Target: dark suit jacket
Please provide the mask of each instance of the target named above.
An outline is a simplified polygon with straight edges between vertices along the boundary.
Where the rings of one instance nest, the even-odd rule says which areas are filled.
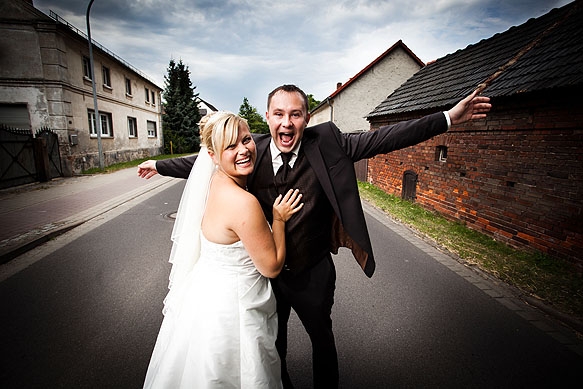
[[[351,249],[355,258],[367,276],[371,277],[375,268],[375,263],[370,240],[358,191],[354,162],[414,145],[447,131],[447,124],[444,114],[440,112],[422,118],[382,127],[377,130],[363,133],[342,133],[333,123],[329,122],[306,128],[302,140],[302,148],[324,191],[334,210],[333,239],[332,245],[336,254],[338,247],[347,247]],[[196,157],[187,157],[158,161],[156,166],[159,173],[168,176],[187,178]],[[265,157],[271,138],[269,134],[254,135],[257,151],[257,163],[271,163],[270,159]],[[254,178],[254,172],[249,178],[250,183]],[[303,196],[309,196],[308,192]]]

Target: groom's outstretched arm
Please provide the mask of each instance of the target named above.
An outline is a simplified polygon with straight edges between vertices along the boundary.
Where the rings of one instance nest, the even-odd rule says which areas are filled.
[[[148,179],[157,174],[178,178],[188,178],[193,165],[196,159],[197,155],[193,155],[186,157],[181,157],[155,161],[156,160],[148,160],[138,165],[138,176],[142,178]]]

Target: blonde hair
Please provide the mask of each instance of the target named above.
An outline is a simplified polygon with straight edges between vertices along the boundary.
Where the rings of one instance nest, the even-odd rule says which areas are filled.
[[[216,155],[220,162],[222,151],[226,150],[229,146],[235,143],[239,135],[239,128],[242,127],[249,129],[247,122],[245,119],[233,113],[224,111],[220,111],[211,113],[202,118],[200,124],[200,130],[201,142],[208,150]]]
[[[216,113],[218,112],[216,111],[212,111],[202,117],[198,123],[199,129],[199,133],[202,138],[202,132],[209,118]]]

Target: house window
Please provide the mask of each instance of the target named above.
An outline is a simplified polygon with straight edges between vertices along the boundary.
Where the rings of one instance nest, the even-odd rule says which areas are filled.
[[[148,88],[145,88],[145,101],[146,103],[150,103],[150,93]]]
[[[157,135],[156,126],[156,122],[152,121],[147,121],[147,131],[148,137],[156,137]]]
[[[151,101],[152,105],[155,105],[156,103],[155,92],[153,91],[151,91]]]
[[[448,151],[447,146],[437,146],[436,151],[436,161],[442,162],[446,162],[447,160],[447,153]]]
[[[138,136],[137,127],[137,122],[136,118],[132,117],[128,117],[127,120],[128,125],[128,129],[129,137],[131,138],[135,138]]]
[[[109,88],[111,88],[110,69],[104,66],[102,67],[102,71],[103,85]]]
[[[90,60],[88,57],[84,56],[83,57],[82,61],[83,71],[83,75],[85,79],[91,80],[91,71]]]
[[[132,92],[131,81],[130,79],[126,77],[125,79],[125,83],[126,95],[128,96],[132,96]]]
[[[112,117],[111,113],[103,112],[99,112],[100,121],[101,127],[101,137],[113,137],[112,122]],[[97,136],[96,124],[95,119],[95,110],[88,110],[88,115],[90,134],[92,138]]]

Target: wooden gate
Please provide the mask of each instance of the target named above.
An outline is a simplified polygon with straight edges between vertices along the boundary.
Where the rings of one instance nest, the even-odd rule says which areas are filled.
[[[55,177],[62,176],[62,172],[57,134],[46,128],[38,131],[36,139],[30,130],[11,128],[0,124],[0,189],[21,185],[38,181],[47,181]]]
[[[30,130],[16,129],[2,125],[0,128],[0,188],[3,188],[20,185],[36,181],[36,169],[34,155],[33,136]]]
[[[404,172],[402,184],[402,199],[408,200],[414,202],[416,198],[416,188],[417,184],[418,176],[413,170],[408,170]]]
[[[354,166],[357,180],[360,181],[365,182],[367,181],[368,165],[368,161],[367,159],[363,159],[354,163]]]
[[[55,132],[46,127],[39,130],[36,134],[36,139],[44,138],[46,141],[46,152],[48,156],[49,174],[49,179],[57,177],[63,176],[63,173],[61,163],[59,147],[58,136]]]

